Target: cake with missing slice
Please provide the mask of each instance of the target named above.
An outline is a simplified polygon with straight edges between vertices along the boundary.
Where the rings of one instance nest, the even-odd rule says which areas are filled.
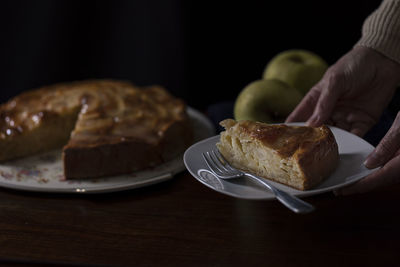
[[[69,179],[78,178],[87,178],[123,174],[155,166],[178,156],[192,143],[192,126],[183,101],[170,95],[165,89],[159,86],[137,87],[128,82],[108,80],[91,80],[52,85],[25,92],[8,101],[0,106],[0,162],[36,154],[62,147],[62,155],[65,177]]]
[[[296,189],[303,190],[311,189],[319,184],[331,174],[337,166],[339,158],[338,147],[334,136],[330,129],[326,126],[317,127],[297,126],[290,126],[282,124],[276,125],[250,121],[241,121],[237,122],[231,119],[225,119],[220,124],[226,129],[221,133],[220,140],[217,146],[222,155],[235,167],[262,177],[287,185]]]

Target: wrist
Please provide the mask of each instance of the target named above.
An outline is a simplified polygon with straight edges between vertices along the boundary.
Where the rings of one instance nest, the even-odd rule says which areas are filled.
[[[377,51],[388,58],[400,64],[400,1],[390,0],[385,0],[365,21],[362,28],[362,36],[356,45],[371,48]]]

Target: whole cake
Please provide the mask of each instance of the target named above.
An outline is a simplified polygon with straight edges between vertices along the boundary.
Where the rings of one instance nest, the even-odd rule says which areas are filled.
[[[222,155],[235,167],[252,173],[265,178],[287,185],[300,190],[307,190],[312,188],[317,185],[330,175],[337,166],[339,157],[337,144],[333,134],[329,128],[325,126],[317,127],[278,125],[267,124],[263,123],[243,120],[238,122],[231,119],[227,119],[219,123],[226,129],[221,133],[220,140],[217,146]]]
[[[127,82],[108,80],[92,80],[53,85],[25,92],[8,101],[0,106],[0,162],[39,153],[62,147],[62,155],[65,178],[86,178],[122,174],[151,167],[174,158],[185,150],[192,143],[192,130],[190,121],[183,101],[172,96],[162,87],[154,86],[138,88]]]

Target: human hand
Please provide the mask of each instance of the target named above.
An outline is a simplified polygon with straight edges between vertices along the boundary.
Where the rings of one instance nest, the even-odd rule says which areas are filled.
[[[351,50],[328,69],[321,81],[312,88],[295,109],[287,118],[286,122],[305,121],[311,126],[318,126],[325,123],[338,127],[353,133],[359,136],[363,136],[379,119],[384,109],[392,98],[396,88],[400,81],[400,65],[384,56],[372,49],[359,46]]]
[[[311,89],[287,119],[286,122],[305,121],[311,126],[317,126],[323,123],[327,123],[342,128],[359,136],[363,136],[378,120],[391,99],[400,81],[400,65],[371,49],[363,47],[356,47],[344,56],[335,64],[329,68],[320,82]],[[335,191],[336,195],[344,195],[369,191],[375,188],[400,182],[400,115],[398,115],[391,128],[365,162],[365,166],[369,168],[383,167],[352,185]]]
[[[400,113],[399,111],[393,124],[385,136],[374,150],[367,158],[364,164],[368,168],[373,169],[371,168],[383,167],[381,168],[352,185],[335,191],[335,195],[347,195],[355,193],[363,193],[379,187],[392,185],[400,182]]]

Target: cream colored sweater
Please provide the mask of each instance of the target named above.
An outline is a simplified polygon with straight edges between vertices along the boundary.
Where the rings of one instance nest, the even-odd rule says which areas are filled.
[[[400,0],[384,0],[381,4],[365,21],[362,28],[362,36],[356,45],[358,45],[372,48],[376,50],[391,59],[399,63],[400,63]]]

